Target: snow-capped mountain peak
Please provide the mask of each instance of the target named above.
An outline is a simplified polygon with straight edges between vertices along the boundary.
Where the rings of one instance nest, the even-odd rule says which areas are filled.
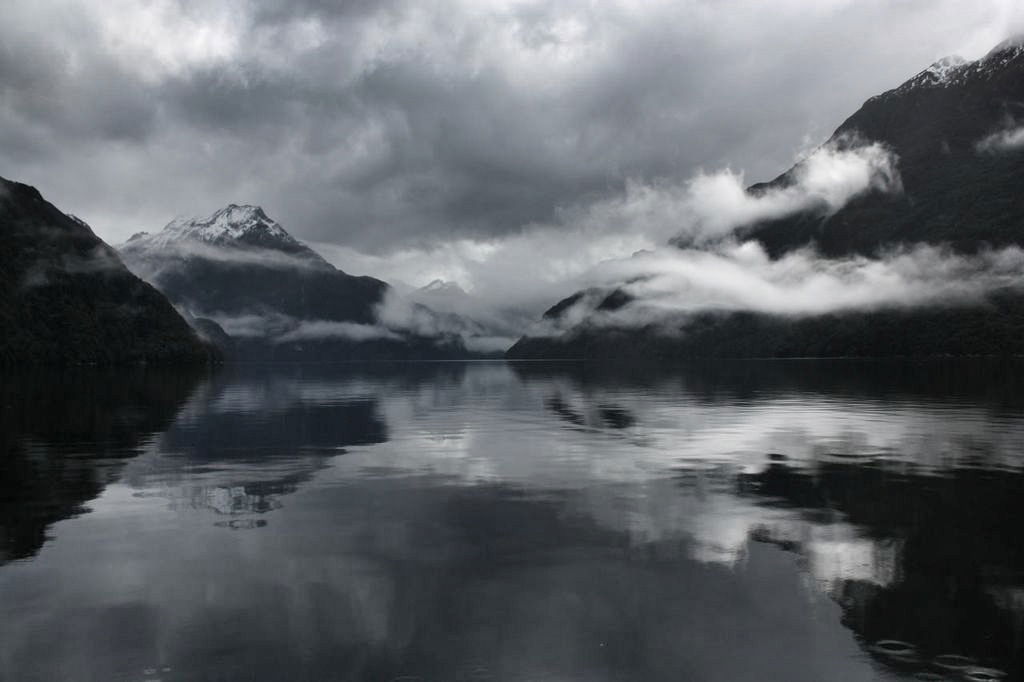
[[[949,56],[937,61],[894,90],[871,99],[883,98],[892,94],[904,94],[914,90],[922,89],[945,88],[958,85],[974,80],[987,80],[1003,72],[1005,68],[1018,65],[1020,58],[1024,56],[1024,33],[1003,41],[980,59],[970,61],[958,56]]]
[[[942,83],[947,81],[956,74],[959,69],[969,62],[958,55],[953,55],[942,58],[931,65],[922,73],[930,77],[935,84]]]
[[[221,247],[278,251],[308,261],[327,265],[320,256],[289,234],[279,223],[267,216],[260,206],[230,204],[205,218],[176,218],[155,234],[141,232],[132,236],[121,248],[133,252],[151,252],[156,253],[193,244]]]
[[[278,241],[291,246],[298,246],[299,242],[292,237],[275,221],[269,218],[259,206],[230,204],[205,218],[178,218],[170,222],[156,237],[163,235],[169,240],[191,239],[213,244],[223,245],[233,242]]]
[[[956,82],[966,69],[972,62],[956,55],[945,57],[935,62],[902,85],[896,90],[900,93],[922,87],[945,87]]]

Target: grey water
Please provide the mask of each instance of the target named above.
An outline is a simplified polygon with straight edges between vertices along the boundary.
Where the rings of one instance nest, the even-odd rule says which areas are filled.
[[[675,369],[543,363],[239,366],[203,373],[149,369],[8,373],[0,378],[0,671],[1,680],[247,680],[543,680],[547,681],[1021,679],[1024,662],[1024,365],[1011,362],[789,362],[710,362]]]

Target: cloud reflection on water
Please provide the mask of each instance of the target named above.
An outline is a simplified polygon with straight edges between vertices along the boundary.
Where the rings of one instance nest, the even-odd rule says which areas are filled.
[[[926,670],[931,656],[958,653],[1017,672],[1021,661],[1013,648],[1024,562],[1011,521],[1022,514],[1020,457],[1024,436],[1014,368],[808,363],[746,363],[673,372],[473,363],[367,370],[332,366],[235,369],[205,382],[178,408],[176,421],[141,439],[116,481],[99,488],[89,514],[58,523],[36,558],[0,569],[7,625],[0,625],[0,673],[16,679],[59,677],[74,668],[97,680],[168,663],[169,679],[302,677],[468,679],[485,673],[495,678],[614,679],[757,679],[763,676],[799,680],[883,678],[910,664],[867,655],[861,645],[892,637],[916,644]]]

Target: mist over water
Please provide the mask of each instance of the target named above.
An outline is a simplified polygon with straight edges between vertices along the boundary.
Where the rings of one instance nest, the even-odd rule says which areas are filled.
[[[249,366],[205,376],[171,375],[148,369],[117,376],[88,372],[4,377],[0,475],[0,680],[173,680],[363,679],[368,680],[742,680],[903,679],[909,674],[988,668],[1019,674],[1024,555],[1016,523],[1024,509],[1024,366],[992,363],[732,362],[669,370],[528,363]]]

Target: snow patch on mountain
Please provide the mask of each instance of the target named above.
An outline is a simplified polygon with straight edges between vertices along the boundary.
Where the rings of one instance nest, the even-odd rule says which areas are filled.
[[[204,218],[176,218],[155,234],[140,231],[119,247],[120,252],[130,256],[164,258],[173,254],[184,257],[201,256],[214,260],[285,259],[295,264],[331,267],[321,256],[288,233],[281,225],[271,218],[259,206],[231,204]]]
[[[910,79],[894,91],[899,94],[921,88],[930,88],[947,87],[959,83],[970,65],[974,63],[955,55],[942,58]]]
[[[303,244],[294,238],[278,223],[266,215],[259,206],[231,204],[204,218],[175,218],[160,231],[154,234],[143,232],[136,233],[124,245],[141,249],[160,249],[188,241],[217,246],[250,246],[276,249],[288,252],[295,252],[309,250]]]
[[[930,66],[924,73],[928,75],[935,84],[945,84],[951,81],[958,72],[968,61],[960,56],[955,55],[941,59]]]
[[[955,55],[942,58],[904,83],[894,90],[877,97],[883,97],[893,94],[903,94],[913,90],[924,88],[945,88],[963,83],[972,78],[988,78],[1019,58],[1024,54],[1024,33],[1004,41],[978,60],[970,61]]]
[[[70,213],[64,214],[77,224],[82,227],[87,229],[94,234],[94,232],[91,227],[86,221],[79,217]]]
[[[292,237],[275,221],[269,218],[259,206],[231,204],[205,218],[178,218],[170,222],[161,232],[146,238],[152,246],[163,246],[175,241],[190,239],[208,243],[222,245],[234,242],[246,241],[255,237],[276,241],[292,246],[300,246],[299,242]]]

